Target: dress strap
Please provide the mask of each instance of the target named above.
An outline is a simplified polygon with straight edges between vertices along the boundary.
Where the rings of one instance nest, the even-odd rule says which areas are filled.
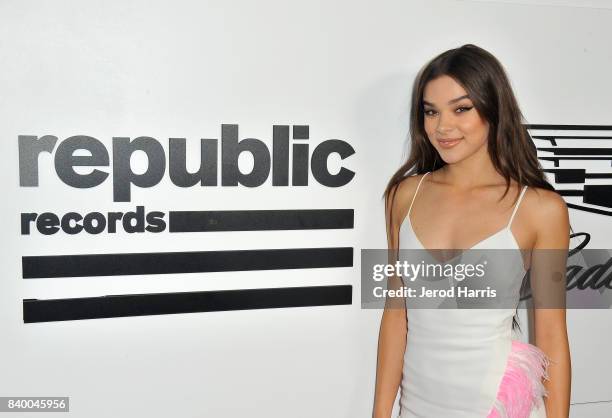
[[[507,228],[510,228],[511,225],[518,208],[518,207],[521,202],[525,192],[526,191],[528,186],[526,184],[523,188],[515,206],[507,226]]]
[[[409,208],[407,216],[409,216],[417,194],[419,190],[421,184],[423,180],[429,172],[426,172],[421,178],[418,183],[414,194]]]

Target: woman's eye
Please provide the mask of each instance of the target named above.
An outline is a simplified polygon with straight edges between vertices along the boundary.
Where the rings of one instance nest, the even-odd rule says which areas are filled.
[[[458,112],[460,113],[464,113],[463,111],[468,111],[472,109],[474,107],[472,106],[463,106],[465,107],[460,107],[456,110],[458,111],[459,110],[463,110],[462,112]]]
[[[463,106],[456,109],[456,113],[463,113],[472,109],[474,107],[472,106]],[[426,109],[425,108],[424,113],[426,116],[432,116],[436,113],[438,113],[434,110],[430,109]]]

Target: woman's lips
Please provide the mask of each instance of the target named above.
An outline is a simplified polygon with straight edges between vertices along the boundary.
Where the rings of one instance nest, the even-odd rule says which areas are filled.
[[[452,138],[449,138],[445,139],[438,139],[438,143],[439,143],[441,147],[446,148],[450,148],[454,146],[460,142],[461,140],[461,138],[457,138],[453,139]]]

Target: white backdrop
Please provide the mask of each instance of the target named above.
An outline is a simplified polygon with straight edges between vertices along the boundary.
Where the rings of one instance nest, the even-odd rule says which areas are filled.
[[[519,1],[253,1],[4,1],[0,1],[0,143],[2,191],[2,279],[0,283],[0,396],[70,396],[70,415],[89,418],[106,417],[369,417],[371,413],[380,311],[362,310],[359,303],[359,249],[386,247],[381,193],[387,181],[406,155],[410,86],[419,68],[436,54],[465,43],[475,43],[494,53],[507,69],[528,123],[611,125],[610,48],[612,10],[603,1]],[[274,187],[269,180],[260,187],[199,187],[182,189],[171,184],[167,175],[152,189],[132,187],[131,202],[113,202],[111,178],[93,189],[73,189],[58,180],[50,154],[40,154],[40,187],[19,187],[18,135],[55,135],[61,141],[73,135],[93,135],[110,150],[112,136],[154,136],[168,151],[168,137],[187,137],[190,168],[199,167],[199,138],[221,138],[221,124],[239,124],[239,138],[257,138],[272,146],[272,125],[310,125],[310,147],[332,138],[348,142],[357,152],[343,161],[332,155],[329,160],[330,173],[343,166],[357,173],[351,182],[340,188],[325,187],[310,177],[308,186]],[[143,275],[22,280],[21,257],[34,255],[185,251],[349,246],[354,248],[354,267],[162,275]],[[133,211],[138,204],[149,210],[355,209],[355,229],[295,231],[247,231],[176,234],[88,234],[20,235],[21,212]],[[333,284],[353,284],[353,305],[232,311],[33,323],[24,324],[22,300],[126,294]],[[612,347],[610,310],[568,312],[573,365],[572,417],[609,417],[612,410],[612,367],[606,358]],[[570,214],[574,230],[591,233],[591,248],[609,248],[612,226],[608,217],[574,210]],[[135,155],[132,162],[136,173],[146,170],[146,157]],[[248,173],[253,160],[242,154],[241,170]]]

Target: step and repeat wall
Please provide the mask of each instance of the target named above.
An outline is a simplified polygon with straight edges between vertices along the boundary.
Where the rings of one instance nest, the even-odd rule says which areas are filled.
[[[217,1],[0,1],[0,110],[2,205],[2,279],[0,283],[0,396],[69,397],[69,414],[78,417],[371,417],[380,310],[360,309],[360,249],[386,247],[382,190],[407,155],[410,93],[415,74],[427,60],[447,49],[473,42],[495,54],[507,69],[548,178],[568,203],[574,235],[572,247],[588,239],[587,248],[612,248],[612,166],[612,86],[609,80],[612,6],[603,1]],[[612,412],[612,365],[605,359],[612,348],[610,309],[567,310],[573,364],[572,417],[608,417]],[[529,322],[525,310],[520,311],[521,324]]]

